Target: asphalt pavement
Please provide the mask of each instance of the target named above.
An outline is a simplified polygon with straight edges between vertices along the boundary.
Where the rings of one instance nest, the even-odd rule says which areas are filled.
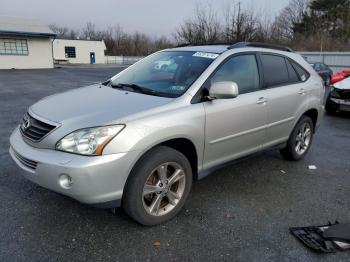
[[[189,198],[182,212],[172,221],[156,227],[144,227],[137,224],[127,217],[119,208],[115,215],[109,211],[90,207],[40,187],[24,179],[18,172],[8,153],[10,133],[19,123],[28,106],[48,95],[105,80],[121,70],[120,68],[63,68],[43,70],[16,70],[0,71],[0,256],[0,261],[350,261],[350,251],[333,254],[316,254],[308,250],[289,234],[288,228],[296,226],[321,225],[329,221],[350,222],[350,115],[332,116],[325,115],[323,122],[315,137],[311,150],[306,158],[299,162],[284,161],[277,150],[269,150],[244,161],[217,171],[201,181],[195,182]],[[315,165],[317,170],[309,170],[308,165]]]

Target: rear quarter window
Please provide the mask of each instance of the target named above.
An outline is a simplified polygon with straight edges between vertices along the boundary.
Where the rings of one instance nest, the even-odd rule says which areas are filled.
[[[304,69],[304,68],[294,61],[291,61],[292,64],[298,75],[301,82],[303,82],[307,81],[310,76],[309,72]]]

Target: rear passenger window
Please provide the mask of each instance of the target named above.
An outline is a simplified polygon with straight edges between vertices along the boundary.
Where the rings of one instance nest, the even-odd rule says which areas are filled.
[[[310,76],[308,72],[298,64],[296,62],[292,61],[292,64],[296,71],[299,77],[300,81],[305,82],[309,77]]]
[[[289,80],[290,83],[295,83],[300,81],[299,77],[295,70],[288,59],[286,59],[287,67],[288,68]]]
[[[266,87],[270,87],[277,86],[285,84],[289,82],[289,76],[286,61],[285,63],[285,58],[280,56],[263,54],[264,55],[261,55],[262,66],[264,77],[264,86]]]

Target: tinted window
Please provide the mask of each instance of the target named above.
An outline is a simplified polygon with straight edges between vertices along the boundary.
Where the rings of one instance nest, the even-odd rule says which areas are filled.
[[[314,66],[315,70],[320,71],[321,69],[321,65],[318,63],[317,62]]]
[[[288,59],[286,59],[287,67],[288,68],[289,80],[290,83],[295,83],[300,81],[298,74],[296,72]]]
[[[242,94],[252,92],[259,90],[259,74],[256,60],[255,55],[242,55],[240,56],[233,57],[226,61],[211,78],[211,84],[216,82],[227,81],[232,81],[237,83],[239,89],[239,93]]]
[[[329,69],[327,65],[325,64],[321,64],[322,71],[323,70],[328,70]]]
[[[298,64],[296,62],[292,61],[292,64],[298,74],[299,78],[302,82],[306,81],[309,77],[309,73],[303,68]]]
[[[273,55],[267,55],[263,54],[265,55],[261,55],[262,64],[264,77],[264,83],[266,87],[269,87],[278,86],[289,82],[289,76],[286,62],[284,57]]]

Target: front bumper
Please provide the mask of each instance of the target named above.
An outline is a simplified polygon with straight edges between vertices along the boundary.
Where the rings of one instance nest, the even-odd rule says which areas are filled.
[[[115,207],[120,205],[124,187],[128,176],[138,156],[138,152],[132,151],[126,153],[122,153],[98,156],[84,156],[67,153],[49,149],[43,149],[35,148],[27,144],[23,139],[17,127],[10,138],[10,147],[9,151],[12,158],[23,172],[24,177],[41,186],[56,192],[70,197],[84,203],[104,207]],[[72,184],[70,188],[64,187],[60,184],[59,179],[61,175],[67,175],[71,178]]]
[[[338,106],[338,110],[343,111],[350,112],[350,100],[349,100],[334,98],[331,97],[330,100],[332,103],[337,105]]]

